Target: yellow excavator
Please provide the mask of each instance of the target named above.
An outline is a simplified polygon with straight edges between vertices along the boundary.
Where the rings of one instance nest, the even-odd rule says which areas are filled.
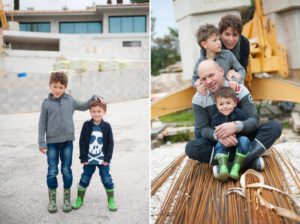
[[[270,19],[263,16],[262,0],[255,0],[255,4],[256,10],[252,20],[245,24],[243,28],[243,35],[249,39],[250,43],[250,49],[249,64],[247,68],[247,74],[245,78],[245,84],[251,92],[254,99],[259,100],[285,101],[294,102],[300,102],[300,85],[291,81],[285,79],[288,75],[288,67],[285,48],[277,42],[275,26]],[[188,87],[153,101],[151,108],[151,119],[154,119],[164,115],[190,108],[191,108],[192,97],[195,93],[194,87],[190,86]],[[271,74],[273,78],[256,78],[255,75],[261,73]]]
[[[5,13],[4,6],[2,0],[0,2],[0,10],[1,24],[1,28],[3,29],[7,29],[8,27],[8,25]]]

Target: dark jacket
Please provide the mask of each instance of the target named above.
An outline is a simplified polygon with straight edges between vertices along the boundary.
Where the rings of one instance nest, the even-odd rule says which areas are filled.
[[[192,101],[192,107],[194,115],[195,123],[195,132],[196,138],[206,138],[212,141],[216,141],[213,136],[215,130],[211,126],[212,118],[218,111],[212,95],[208,90],[205,96],[200,95],[197,91],[194,95]],[[247,135],[247,134],[251,133],[256,130],[259,126],[259,117],[257,113],[255,105],[254,105],[252,97],[249,91],[246,87],[242,85],[238,85],[236,89],[238,101],[238,108],[243,110],[247,119],[242,121],[243,125],[241,132]],[[229,86],[229,82],[225,80],[224,86]]]
[[[90,120],[84,123],[81,131],[79,143],[80,149],[80,154],[79,158],[81,162],[81,163],[89,161],[88,160],[88,156],[90,140],[93,129],[93,122],[94,121]],[[103,136],[103,145],[104,161],[110,163],[112,157],[114,144],[113,136],[111,127],[109,123],[102,120],[100,124],[101,129]]]
[[[240,35],[240,53],[239,51],[240,58],[237,58],[240,63],[244,68],[247,73],[247,68],[249,61],[250,48],[249,41],[247,38],[242,35]],[[222,48],[224,49],[228,49],[223,45],[225,44],[222,44]]]
[[[212,128],[215,128],[217,126],[227,122],[238,121],[243,121],[247,119],[244,112],[239,108],[236,107],[230,114],[226,116],[219,112],[219,110],[214,116],[213,114],[212,121]]]

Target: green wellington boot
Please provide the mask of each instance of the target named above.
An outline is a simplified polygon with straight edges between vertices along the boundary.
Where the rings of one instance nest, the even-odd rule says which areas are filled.
[[[72,206],[72,208],[76,210],[80,208],[83,204],[83,200],[85,195],[86,190],[87,189],[80,186],[78,186],[78,192],[76,201]]]
[[[56,189],[48,189],[49,200],[48,209],[49,213],[53,213],[57,212],[56,197]]]
[[[237,152],[236,153],[234,160],[233,165],[230,172],[230,177],[235,180],[238,180],[239,178],[239,173],[240,169],[242,166],[246,157],[248,156]]]
[[[229,158],[228,154],[221,153],[217,153],[215,156],[215,159],[217,159],[219,164],[219,174],[217,178],[219,180],[223,182],[226,182],[228,179],[229,175],[228,166],[227,168],[228,160],[228,156]]]
[[[64,189],[64,197],[63,202],[64,200],[63,211],[65,212],[69,212],[73,209],[72,208],[70,200],[71,194],[70,188],[68,189]]]
[[[114,199],[114,189],[106,189],[107,196],[108,202],[108,206],[109,210],[115,212],[113,211],[117,211],[117,207],[116,203]]]

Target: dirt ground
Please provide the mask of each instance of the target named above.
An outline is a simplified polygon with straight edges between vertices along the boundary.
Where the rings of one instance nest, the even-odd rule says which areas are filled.
[[[37,138],[37,132],[39,113],[35,113],[0,115],[0,193],[1,197],[0,204],[0,223],[7,224],[20,223],[24,224],[43,223],[52,224],[68,223],[77,224],[111,223],[118,224],[149,223],[149,152],[150,148],[149,127],[149,99],[142,99],[119,103],[109,104],[106,119],[112,125],[115,142],[115,147],[111,167],[111,171],[115,186],[115,193],[118,206],[118,211],[114,213],[108,211],[105,192],[97,172],[95,172],[86,194],[84,204],[81,209],[67,213],[62,212],[62,200],[63,188],[61,172],[58,176],[59,186],[57,192],[58,212],[50,215],[47,210],[48,199],[46,182],[47,166],[46,157],[38,151]],[[76,138],[73,151],[73,182],[71,198],[73,203],[76,198],[76,188],[83,170],[78,158],[78,138],[83,122],[91,117],[88,112],[75,112],[74,117],[76,132]]]

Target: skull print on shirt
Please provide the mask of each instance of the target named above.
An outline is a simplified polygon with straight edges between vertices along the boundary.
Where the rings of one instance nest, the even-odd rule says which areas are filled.
[[[88,160],[88,164],[93,164],[97,165],[98,164],[102,164],[104,156],[103,149],[103,137],[100,126],[98,125],[94,125],[93,128],[93,133],[92,131],[89,147]]]

